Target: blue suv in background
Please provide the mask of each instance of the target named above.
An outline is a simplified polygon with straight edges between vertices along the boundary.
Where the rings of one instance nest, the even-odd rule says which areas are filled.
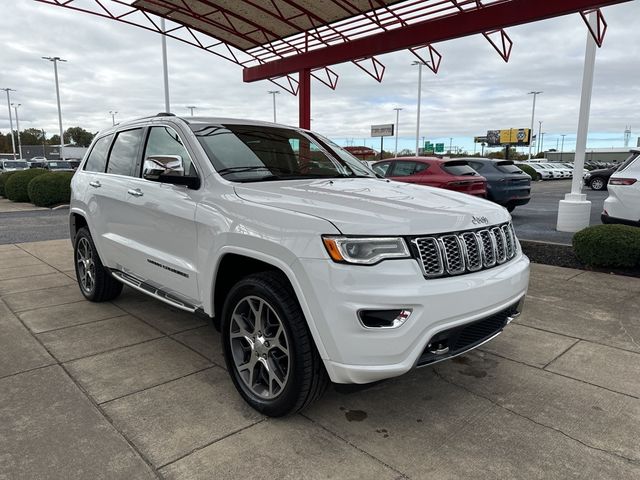
[[[513,161],[507,160],[496,160],[484,158],[465,158],[469,165],[487,180],[487,198],[490,200],[503,206],[511,213],[517,206],[526,204],[530,201],[531,187],[531,177],[516,166]]]

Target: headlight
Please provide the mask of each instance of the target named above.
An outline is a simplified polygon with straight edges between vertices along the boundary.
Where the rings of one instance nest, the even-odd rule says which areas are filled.
[[[410,253],[404,239],[397,237],[382,237],[366,238],[335,236],[323,236],[323,242],[327,251],[332,259],[337,262],[370,265],[377,263],[385,259],[396,258],[410,258]]]

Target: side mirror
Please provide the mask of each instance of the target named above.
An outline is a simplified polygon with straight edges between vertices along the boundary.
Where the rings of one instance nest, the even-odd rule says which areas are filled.
[[[156,155],[145,158],[143,166],[143,178],[147,180],[178,185],[184,185],[192,189],[197,189],[200,185],[200,179],[196,176],[191,176],[185,175],[184,162],[181,156],[177,155]]]
[[[143,167],[143,178],[148,180],[159,181],[161,176],[184,176],[184,162],[181,156],[177,155],[157,155],[153,156],[150,156],[145,159]]]

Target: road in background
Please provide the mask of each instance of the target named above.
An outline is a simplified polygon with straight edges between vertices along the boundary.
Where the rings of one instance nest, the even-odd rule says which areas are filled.
[[[69,228],[68,220],[69,210],[65,208],[60,210],[43,210],[16,212],[6,212],[0,213],[0,244],[5,244],[47,240],[63,239],[69,237]]]
[[[555,231],[557,217],[558,203],[571,188],[570,180],[553,180],[532,183],[532,198],[529,204],[517,207],[512,214],[514,224],[518,237],[522,239],[543,241],[570,244],[573,234]],[[0,244],[25,242],[68,238],[68,209],[54,211],[48,210],[21,212],[0,213]],[[600,217],[604,200],[608,196],[606,191],[594,191],[585,187],[588,200],[592,201],[591,220],[592,225],[601,224]]]
[[[535,240],[567,244],[571,244],[573,233],[556,232],[557,213],[560,200],[564,199],[565,194],[571,192],[571,180],[549,180],[551,181],[532,182],[532,199],[527,205],[517,207],[512,213],[513,222],[518,238],[528,240]],[[585,186],[582,192],[587,194],[587,199],[592,202],[590,225],[601,224],[600,216],[603,208],[603,203],[608,195],[607,191],[594,191]]]

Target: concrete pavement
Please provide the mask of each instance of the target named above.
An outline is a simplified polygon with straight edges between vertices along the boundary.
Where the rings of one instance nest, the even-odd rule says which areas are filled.
[[[95,304],[84,301],[75,284],[70,243],[65,240],[0,246],[0,479],[26,478],[71,479],[101,478],[238,479],[252,478],[455,479],[640,478],[640,279],[534,265],[525,313],[500,336],[473,353],[352,393],[332,387],[320,401],[299,415],[282,419],[267,419],[246,406],[232,386],[222,360],[219,335],[201,319],[173,309],[128,289],[113,303]]]

